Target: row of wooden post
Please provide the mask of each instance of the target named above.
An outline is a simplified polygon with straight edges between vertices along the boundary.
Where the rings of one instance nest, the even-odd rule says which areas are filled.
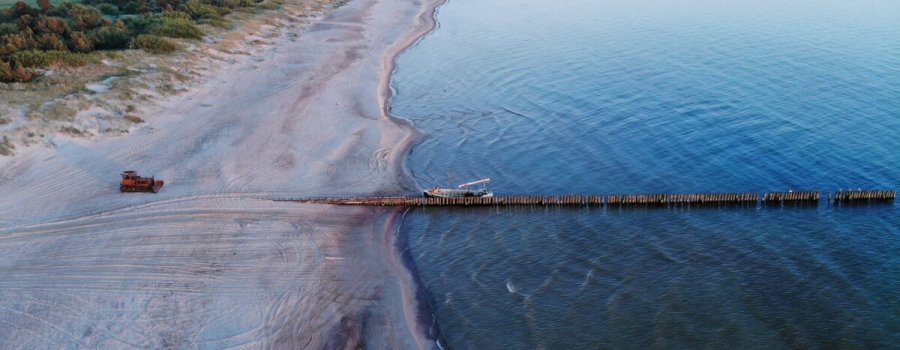
[[[896,197],[896,190],[857,190],[855,191],[840,191],[835,193],[833,199],[834,203],[838,204],[845,203],[857,203],[880,202],[893,202]]]
[[[796,192],[790,191],[792,192],[779,192],[765,193],[763,197],[763,202],[767,204],[780,203],[792,203],[799,202],[818,203],[820,196],[820,192],[816,191],[804,191]]]
[[[441,198],[407,197],[358,197],[336,198],[280,199],[282,200],[324,204],[370,206],[508,206],[512,205],[577,206],[651,206],[660,207],[681,206],[756,205],[760,203],[767,205],[817,205],[821,197],[819,191],[766,192],[761,198],[756,192],[743,193],[670,194],[606,195],[521,196],[473,197]],[[833,195],[834,204],[847,203],[892,202],[896,196],[896,190],[860,190],[858,191],[840,191]],[[829,194],[829,202],[833,196]]]

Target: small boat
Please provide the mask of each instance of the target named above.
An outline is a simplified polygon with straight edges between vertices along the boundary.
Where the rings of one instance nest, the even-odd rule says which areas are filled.
[[[423,191],[426,198],[447,198],[470,197],[493,197],[493,192],[489,191],[486,184],[491,180],[488,178],[459,185],[456,189],[441,188],[435,187],[429,190]],[[477,185],[482,184],[482,188],[477,190],[469,189],[469,186]]]

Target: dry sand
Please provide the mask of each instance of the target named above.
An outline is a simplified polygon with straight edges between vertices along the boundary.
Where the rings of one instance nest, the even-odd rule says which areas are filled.
[[[419,134],[408,124],[390,118],[384,110],[395,56],[433,27],[433,13],[438,1],[353,0],[298,33],[283,33],[264,51],[210,69],[212,78],[164,101],[156,110],[148,111],[150,125],[126,137],[107,137],[90,140],[56,136],[56,148],[31,147],[12,158],[0,158],[0,348],[357,348],[434,348],[435,339],[417,301],[415,285],[398,252],[396,229],[399,213],[392,209],[329,207],[267,201],[271,197],[414,192],[403,170],[402,159]],[[160,194],[119,194],[118,173],[127,168],[168,181]]]

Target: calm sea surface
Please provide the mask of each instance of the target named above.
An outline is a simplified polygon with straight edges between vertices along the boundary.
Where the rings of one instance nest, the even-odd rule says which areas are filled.
[[[399,58],[392,113],[411,120],[428,135],[413,150],[407,165],[420,187],[447,186],[484,177],[492,178],[492,189],[499,194],[626,193],[814,190],[831,191],[843,188],[900,188],[900,2],[894,1],[631,1],[452,0],[438,11],[439,28]],[[444,341],[451,348],[496,349],[533,348],[809,348],[890,348],[900,344],[900,205],[837,208],[824,204],[811,208],[726,208],[631,210],[536,208],[414,209],[408,213],[401,228],[430,297]]]

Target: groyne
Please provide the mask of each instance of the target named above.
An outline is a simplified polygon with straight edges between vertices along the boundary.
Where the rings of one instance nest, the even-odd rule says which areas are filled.
[[[432,198],[420,197],[342,197],[308,198],[276,198],[272,200],[322,204],[358,206],[584,206],[607,207],[674,207],[697,206],[744,206],[748,207],[789,205],[794,206],[818,206],[823,194],[819,191],[789,191],[787,192],[766,192],[762,194],[755,192],[727,193],[659,194],[569,195],[534,196],[522,195],[483,197]],[[858,190],[829,192],[825,198],[827,202],[835,205],[879,203],[893,203],[896,197],[896,190]]]

